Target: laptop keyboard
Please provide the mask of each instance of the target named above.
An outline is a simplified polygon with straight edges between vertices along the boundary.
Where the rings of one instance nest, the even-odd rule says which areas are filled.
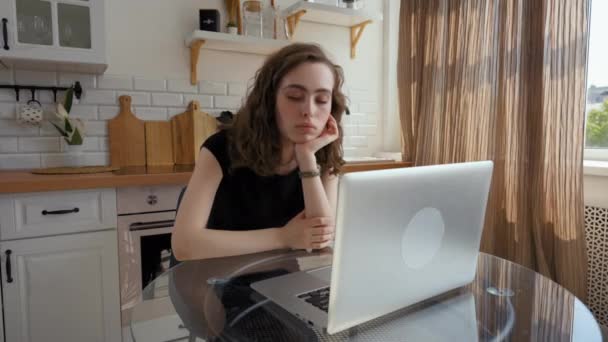
[[[299,295],[297,297],[302,299],[325,312],[328,312],[329,297],[330,291],[330,287],[326,287]]]

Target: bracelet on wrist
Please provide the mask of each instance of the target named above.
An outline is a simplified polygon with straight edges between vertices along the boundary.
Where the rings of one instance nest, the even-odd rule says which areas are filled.
[[[298,173],[301,179],[302,178],[310,178],[320,176],[321,174],[319,165],[317,165],[317,170],[311,171],[301,171],[301,169]]]

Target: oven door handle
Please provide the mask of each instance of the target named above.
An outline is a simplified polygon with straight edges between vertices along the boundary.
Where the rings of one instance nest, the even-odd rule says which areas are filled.
[[[171,227],[175,224],[174,223],[175,220],[164,220],[160,221],[140,222],[135,222],[129,225],[129,231],[138,231],[151,229],[164,228]]]

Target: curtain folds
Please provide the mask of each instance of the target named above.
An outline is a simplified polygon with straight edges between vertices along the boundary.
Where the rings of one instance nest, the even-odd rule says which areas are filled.
[[[404,160],[424,165],[492,159],[495,166],[481,250],[527,266],[553,279],[586,301],[586,249],[584,235],[584,215],[582,174],[586,70],[590,0],[401,0],[398,69],[399,100]]]

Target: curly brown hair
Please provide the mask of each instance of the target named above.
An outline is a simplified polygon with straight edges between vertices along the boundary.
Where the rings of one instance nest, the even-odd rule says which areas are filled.
[[[247,167],[253,170],[257,175],[265,176],[274,175],[281,162],[282,152],[281,136],[276,121],[276,98],[280,83],[284,76],[302,63],[323,63],[330,68],[334,76],[334,83],[332,94],[331,114],[338,124],[339,138],[335,141],[316,152],[316,159],[323,172],[329,170],[331,174],[338,174],[344,162],[343,158],[342,143],[343,131],[341,125],[341,118],[346,108],[346,99],[341,90],[344,80],[342,68],[332,63],[319,46],[313,44],[295,43],[283,48],[268,57],[263,65],[256,73],[253,86],[249,90],[248,95],[244,104],[238,111],[233,124],[228,127],[227,132],[230,143],[230,157],[233,169],[241,167]]]

